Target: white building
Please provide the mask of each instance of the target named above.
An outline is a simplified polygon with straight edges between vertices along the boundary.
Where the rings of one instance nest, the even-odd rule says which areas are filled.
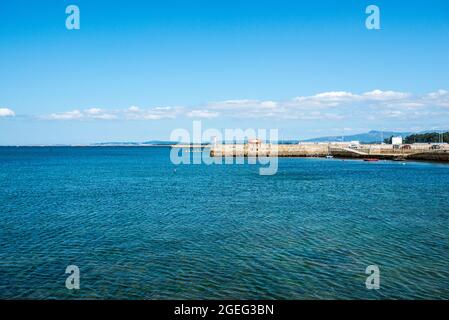
[[[396,136],[398,137],[392,137],[392,145],[402,145],[403,141],[403,138],[400,136]]]

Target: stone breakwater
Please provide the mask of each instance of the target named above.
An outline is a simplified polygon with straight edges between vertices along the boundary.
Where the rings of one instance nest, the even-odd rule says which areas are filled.
[[[398,145],[400,146],[376,144],[363,145],[365,144],[354,145],[339,143],[340,144],[324,143],[298,144],[268,144],[261,143],[257,144],[220,144],[211,146],[210,154],[214,157],[299,157],[321,157],[332,156],[338,158],[365,159],[374,158],[392,160],[417,160],[432,161],[449,162],[449,145],[440,145],[436,150],[434,145],[426,144]]]

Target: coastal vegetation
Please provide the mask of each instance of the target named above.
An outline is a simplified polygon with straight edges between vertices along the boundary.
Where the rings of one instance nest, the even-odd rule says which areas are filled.
[[[449,132],[442,133],[438,133],[434,132],[435,133],[414,134],[406,137],[404,141],[408,144],[415,143],[437,143],[442,142],[449,143]]]
[[[404,138],[404,143],[406,144],[421,143],[449,143],[449,132],[442,133],[432,132],[428,132],[430,133],[425,133],[413,134],[409,135]],[[393,136],[389,136],[391,137],[385,139],[384,142],[391,145]]]

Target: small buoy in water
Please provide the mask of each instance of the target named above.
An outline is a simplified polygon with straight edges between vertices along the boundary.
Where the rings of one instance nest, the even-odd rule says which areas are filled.
[[[176,173],[176,169],[174,169],[173,172]]]

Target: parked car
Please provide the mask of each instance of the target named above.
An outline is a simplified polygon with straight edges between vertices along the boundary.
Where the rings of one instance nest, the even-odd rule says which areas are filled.
[[[437,150],[441,149],[441,146],[436,144],[431,146],[431,150]]]

